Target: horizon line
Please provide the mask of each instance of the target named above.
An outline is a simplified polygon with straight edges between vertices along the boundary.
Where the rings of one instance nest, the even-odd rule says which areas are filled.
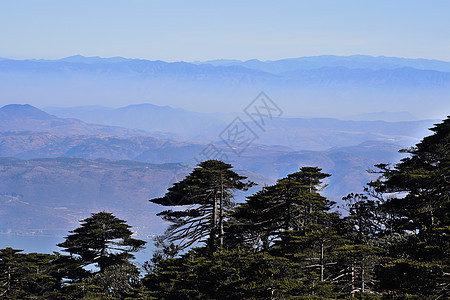
[[[77,57],[84,58],[111,59],[138,60],[155,61],[159,61],[171,63],[182,62],[195,64],[196,63],[202,63],[214,61],[230,61],[247,62],[252,61],[269,62],[273,62],[287,60],[293,60],[305,58],[332,57],[345,57],[347,58],[354,57],[387,58],[391,58],[411,60],[420,60],[441,62],[450,63],[450,61],[439,59],[434,58],[412,57],[393,56],[381,55],[355,54],[347,55],[323,54],[281,58],[271,59],[266,59],[266,60],[255,58],[248,59],[228,58],[219,58],[200,60],[171,60],[155,59],[134,57],[114,56],[101,56],[97,55],[93,56],[87,56],[80,54],[75,54],[73,55],[65,56],[63,57],[50,59],[46,58],[22,58],[22,59],[0,56],[0,60],[11,60],[24,61],[28,60],[33,61],[54,61]]]

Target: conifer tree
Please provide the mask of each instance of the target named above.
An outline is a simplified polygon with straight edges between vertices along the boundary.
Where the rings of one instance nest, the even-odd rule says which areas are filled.
[[[0,249],[0,299],[56,299],[61,297],[59,290],[61,283],[58,267],[55,261],[56,255],[35,253],[23,254],[21,250],[10,248]]]
[[[157,214],[165,220],[170,222],[171,224],[165,233],[164,238],[170,242],[176,242],[179,250],[185,249],[197,242],[206,242],[212,251],[218,246],[223,246],[224,228],[225,222],[233,205],[232,200],[234,191],[239,190],[246,190],[254,184],[253,182],[245,181],[246,177],[242,176],[231,170],[232,165],[216,160],[209,160],[200,163],[186,178],[181,181],[174,184],[168,191],[164,197],[150,200],[151,202],[165,206],[182,206],[185,210],[167,210]]]
[[[385,262],[379,272],[380,285],[383,289],[403,295],[414,294],[423,297],[430,295],[443,298],[448,292],[450,281],[449,275],[450,271],[449,261],[450,253],[450,145],[450,116],[442,122],[429,130],[435,132],[424,139],[414,147],[403,151],[411,154],[394,167],[384,164],[377,165],[382,175],[380,179],[370,183],[370,187],[377,193],[385,196],[381,205],[382,210],[393,216],[395,220],[393,232],[390,243],[386,245],[387,255]]]
[[[316,224],[326,211],[334,204],[321,195],[317,192],[323,187],[321,180],[331,175],[321,172],[321,168],[313,167],[303,167],[297,172],[287,175],[287,177],[279,180],[275,185],[265,187],[260,192],[248,197],[246,203],[238,206],[233,216],[233,225],[229,230],[230,234],[235,236],[235,238],[252,243],[255,249],[267,249],[274,240],[280,237],[283,232],[291,230],[297,230],[310,224]]]
[[[83,265],[96,264],[99,268],[99,272],[103,273],[107,268],[116,265],[125,264],[135,256],[131,252],[136,252],[142,249],[145,243],[144,241],[132,238],[133,233],[130,229],[131,227],[125,221],[116,217],[111,213],[102,212],[98,213],[94,213],[89,217],[81,221],[81,226],[70,232],[73,233],[66,237],[64,242],[57,245],[65,249],[64,251],[74,255],[79,262]]]
[[[349,214],[341,222],[340,238],[345,242],[341,245],[332,250],[332,254],[336,263],[334,273],[329,280],[337,286],[337,291],[354,296],[364,297],[375,292],[376,284],[376,280],[374,276],[374,269],[379,263],[381,254],[384,250],[380,248],[383,242],[379,240],[383,233],[381,219],[377,200],[369,200],[367,196],[363,194],[354,194],[352,193],[342,199],[347,203],[344,206],[347,210]]]
[[[17,283],[20,282],[20,278],[26,274],[26,270],[24,269],[21,261],[22,255],[20,255],[21,250],[9,248],[5,248],[0,250],[0,283],[1,281],[0,290],[0,296],[5,298],[9,296],[15,292],[15,290],[18,290]]]

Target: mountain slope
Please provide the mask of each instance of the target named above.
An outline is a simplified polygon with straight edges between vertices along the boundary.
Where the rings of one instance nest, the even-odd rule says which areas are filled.
[[[60,134],[91,135],[100,134],[123,136],[128,136],[149,135],[149,133],[141,130],[130,129],[111,126],[106,126],[90,124],[74,119],[65,119],[54,116],[27,104],[23,105],[15,104],[10,104],[0,108],[0,131],[23,131],[46,132]]]
[[[396,162],[401,156],[396,152],[403,147],[384,141],[372,141],[346,147],[335,147],[326,151],[296,151],[288,147],[254,144],[250,146],[237,157],[226,145],[215,144],[225,156],[226,160],[238,169],[245,170],[261,175],[268,179],[266,183],[270,183],[306,165],[311,166],[318,166],[335,175],[330,180],[329,196],[336,200],[355,190],[361,190],[363,184],[374,178],[365,172],[375,164],[382,162]],[[26,159],[70,157],[80,157],[86,159],[99,159],[132,160],[155,164],[170,163],[182,163],[197,164],[199,160],[209,159],[204,153],[206,144],[169,141],[163,141],[147,137],[77,136],[65,136],[50,134],[19,132],[0,133],[0,155]]]
[[[148,203],[149,198],[163,195],[172,183],[180,180],[193,169],[193,165],[177,163],[165,164],[154,164],[125,160],[120,161],[103,159],[91,160],[76,158],[55,158],[24,160],[13,158],[0,158],[0,234],[5,233],[21,235],[37,235],[60,236],[76,226],[76,222],[93,212],[104,210],[113,212],[130,223],[140,236],[145,237],[161,233],[162,221],[154,215],[163,208]],[[402,156],[396,152],[400,147],[391,144],[372,142],[368,142],[357,146],[335,149],[325,152],[304,151],[298,152],[259,150],[251,151],[231,162],[237,171],[260,185],[247,193],[253,193],[265,184],[273,184],[275,180],[296,171],[303,166],[318,166],[332,175],[327,181],[329,186],[324,193],[331,199],[340,203],[340,198],[351,192],[361,192],[363,185],[377,175],[365,172],[376,163],[397,161]],[[236,198],[241,202],[245,194],[239,193]]]

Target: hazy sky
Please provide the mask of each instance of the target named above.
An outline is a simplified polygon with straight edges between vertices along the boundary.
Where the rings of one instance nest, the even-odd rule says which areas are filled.
[[[225,58],[248,59],[255,58],[264,60],[327,54],[344,55],[359,54],[438,59],[450,61],[450,0],[421,1],[405,0],[370,0],[250,1],[219,1],[121,0],[84,1],[79,0],[0,0],[0,57],[21,59],[28,58],[41,58],[52,59],[78,54],[89,56],[143,58],[152,60],[185,61]]]

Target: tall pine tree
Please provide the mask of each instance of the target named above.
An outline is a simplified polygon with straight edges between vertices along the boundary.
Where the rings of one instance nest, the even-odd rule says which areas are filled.
[[[167,210],[157,214],[165,220],[171,223],[164,236],[169,242],[176,242],[178,249],[183,250],[198,242],[206,242],[212,251],[218,246],[222,246],[223,244],[225,222],[233,206],[232,200],[235,190],[246,190],[254,184],[253,182],[245,181],[246,177],[241,176],[232,170],[232,165],[216,160],[209,160],[200,163],[186,178],[181,181],[174,184],[162,198],[151,199],[150,201],[164,206],[182,206],[185,210]]]

